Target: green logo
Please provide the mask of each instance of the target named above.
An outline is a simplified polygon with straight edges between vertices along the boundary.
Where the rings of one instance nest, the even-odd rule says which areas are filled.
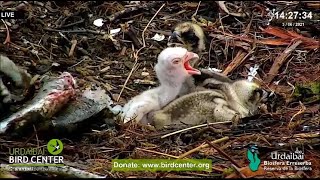
[[[63,143],[58,139],[53,139],[49,141],[47,145],[48,152],[53,155],[57,155],[61,153],[63,149]]]
[[[258,147],[257,149],[256,145],[253,145],[249,146],[249,147],[247,151],[247,158],[249,161],[250,162],[249,165],[250,170],[254,172],[257,171],[261,162],[261,161],[258,156]]]

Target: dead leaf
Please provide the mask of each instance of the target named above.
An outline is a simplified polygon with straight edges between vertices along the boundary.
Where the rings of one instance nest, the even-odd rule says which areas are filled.
[[[262,44],[269,45],[278,45],[276,46],[281,45],[289,45],[290,43],[290,41],[283,39],[263,39],[265,40],[260,40],[257,42]]]
[[[292,36],[291,36],[284,30],[280,28],[274,27],[268,26],[270,27],[265,28],[267,29],[260,28],[262,31],[268,34],[269,34],[285,39],[292,39]]]

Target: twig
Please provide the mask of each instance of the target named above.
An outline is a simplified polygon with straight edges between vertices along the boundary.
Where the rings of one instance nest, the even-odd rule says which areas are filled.
[[[270,84],[270,83],[278,73],[279,70],[282,65],[286,60],[289,55],[290,55],[292,51],[296,49],[302,42],[303,41],[299,40],[297,41],[287,48],[286,47],[285,51],[278,56],[272,66],[269,72],[268,73],[268,77],[266,77],[265,82],[266,84]]]
[[[212,166],[212,169],[216,171],[223,172],[224,172],[224,170],[220,168]]]
[[[313,133],[306,133],[296,134],[292,136],[295,138],[315,138],[320,137],[320,132],[317,132]],[[290,138],[292,137],[287,137]]]
[[[166,36],[170,36],[172,33],[169,31],[158,30],[150,29],[151,32],[162,34]]]
[[[69,53],[69,57],[73,56],[75,48],[77,44],[77,40],[75,39],[76,40],[71,40],[71,45],[72,43]]]
[[[299,111],[298,113],[297,111],[297,113],[293,115],[288,124],[288,126],[290,126],[293,119],[297,116],[305,112],[306,111],[306,107],[300,102],[302,101],[299,101],[300,106],[302,107]]]
[[[235,13],[229,12],[229,11],[226,6],[225,3],[227,1],[216,1],[220,8],[225,12],[230,15],[232,15],[238,17],[244,17],[247,15],[244,13]]]
[[[195,152],[200,151],[200,150],[209,146],[208,144],[203,144],[199,146],[181,155],[180,155],[178,159],[181,159]],[[219,143],[230,139],[229,138],[227,135],[226,137],[224,137],[220,139],[210,142],[212,143]]]
[[[105,32],[97,31],[84,29],[74,30],[61,30],[48,28],[44,28],[44,30],[49,31],[55,32],[68,33],[90,33],[98,35],[104,35],[107,33]]]
[[[124,28],[124,33],[127,34],[137,48],[140,48],[142,44],[140,40],[140,39],[137,38],[136,36],[137,36],[134,30],[130,27],[126,28],[128,29]]]
[[[145,149],[140,148],[136,148],[136,149],[141,150],[143,151],[152,153],[166,156],[177,159],[180,157],[172,155],[171,155],[159,152]]]
[[[3,19],[1,19],[5,26],[7,33],[5,41],[2,43],[5,44],[12,42],[11,41],[9,29],[6,23]]]
[[[194,14],[193,15],[193,16],[197,16],[196,15],[199,9],[201,2],[200,0],[197,7],[197,8]]]
[[[29,52],[29,48],[25,48],[15,44],[11,42],[10,45],[15,48],[24,52]]]
[[[145,41],[144,34],[146,30],[152,21],[157,15],[160,11],[165,5],[164,3],[158,10],[155,14],[151,19],[144,29],[142,33],[143,44],[143,48],[142,46],[136,53],[134,53],[135,62],[125,82],[122,88],[116,101],[118,102],[122,94],[124,89],[126,86],[126,85],[130,78],[134,70],[137,65],[138,61],[138,54],[142,49],[146,47]],[[134,50],[134,46],[132,45],[133,50]]]
[[[37,132],[37,130],[34,124],[33,127],[35,134],[37,142],[37,146],[39,147],[40,146],[38,137]]]
[[[210,43],[209,52],[208,52],[209,54],[209,58],[208,67],[211,67],[211,55],[212,45],[214,41],[214,39],[213,37]],[[219,64],[218,65],[219,67]]]
[[[75,25],[80,24],[84,22],[84,19],[82,19],[76,22],[71,23],[66,25],[63,25],[56,28],[66,28],[71,27]]]
[[[299,138],[294,140],[296,141],[292,142],[284,143],[280,145],[281,144],[276,144],[275,149],[293,148],[297,147],[306,146],[311,146],[309,147],[319,145],[320,141],[319,137],[315,137],[314,139],[313,137],[309,139],[301,139]]]
[[[126,87],[124,88],[130,91],[135,92],[135,90],[128,87]],[[125,87],[123,85],[119,85],[119,87]]]
[[[89,53],[84,49],[80,47],[77,47],[77,51],[78,50],[85,55],[89,56],[90,57],[91,57]],[[72,41],[71,41],[61,32],[59,32],[59,35],[69,42],[69,44],[73,45],[72,44]]]
[[[137,66],[137,57],[135,57],[135,63],[134,63],[132,68],[123,86],[122,87],[118,97],[116,100],[116,102],[119,102],[119,100],[122,94],[124,89],[125,89],[126,85],[132,74],[134,70]],[[132,48],[134,52],[134,46],[132,43]]]
[[[222,155],[230,161],[236,166],[239,168],[241,167],[240,165],[227,154],[223,151],[217,146],[214,144],[213,144],[207,140],[206,141],[207,145],[208,144],[216,150]]]
[[[148,23],[147,25],[144,29],[142,33],[143,44],[143,48],[146,47],[144,34],[147,29],[153,20],[156,16],[161,10],[165,5],[166,4],[162,4],[162,5],[151,19]]]
[[[108,17],[107,16],[108,22],[109,23],[110,23],[117,19],[119,17],[125,14],[136,11],[140,9],[144,8],[144,9],[148,7],[152,7],[156,6],[159,2],[155,1],[156,2],[150,3],[150,4],[137,7],[138,6],[130,7],[129,7],[121,11],[117,12],[112,15]]]
[[[254,52],[255,46],[254,46],[249,53],[245,54],[247,53],[245,52],[241,49],[233,60],[223,72],[224,75],[227,75],[234,70],[244,62],[248,56],[252,54]]]
[[[228,123],[232,123],[232,121],[226,121],[222,122],[218,122],[205,124],[199,125],[194,126],[190,127],[180,130],[174,132],[161,136],[161,139],[171,136],[175,134],[176,134],[186,131],[197,128],[202,127],[208,126],[209,125],[224,124]]]
[[[82,60],[81,60],[75,64],[67,68],[69,69],[74,67],[78,65],[84,61],[89,59],[85,57],[83,57]],[[69,54],[70,54],[70,53],[69,52]]]
[[[241,169],[240,169],[234,165],[232,164],[233,167],[240,176],[242,178],[247,178],[242,172],[241,174]]]

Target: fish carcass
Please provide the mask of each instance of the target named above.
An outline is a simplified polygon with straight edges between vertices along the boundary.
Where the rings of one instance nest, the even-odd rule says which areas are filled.
[[[17,112],[2,120],[0,120],[0,134],[15,132],[15,133],[22,129],[29,127],[31,127],[27,125],[37,124],[42,123],[49,119],[65,105],[67,104],[69,100],[75,97],[75,90],[76,82],[72,75],[67,72],[63,72],[60,76],[47,81],[43,85],[36,96],[31,100],[29,104]]]

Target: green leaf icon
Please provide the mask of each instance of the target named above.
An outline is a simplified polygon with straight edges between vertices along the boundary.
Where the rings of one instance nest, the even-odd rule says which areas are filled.
[[[49,153],[53,155],[57,155],[61,153],[63,149],[63,143],[58,139],[52,139],[48,142],[47,147],[47,149]]]

